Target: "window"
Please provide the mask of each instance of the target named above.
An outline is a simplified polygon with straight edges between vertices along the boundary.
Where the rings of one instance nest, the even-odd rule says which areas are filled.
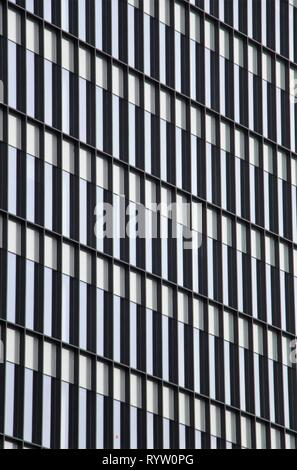
[[[234,343],[235,339],[235,333],[234,318],[233,314],[230,313],[226,311],[224,311],[224,339],[229,342]]]
[[[278,335],[272,331],[270,329],[268,332],[268,358],[274,361],[279,361],[279,352],[278,339]]]
[[[32,370],[38,371],[38,339],[33,337],[34,336],[26,335],[25,342],[25,367]]]
[[[96,59],[96,85],[102,88],[107,90],[108,88],[108,78],[107,61],[101,57],[97,56]]]
[[[267,445],[266,438],[266,427],[264,424],[257,422],[256,425],[256,437],[257,449],[266,449]]]
[[[141,202],[141,194],[140,196],[141,188],[141,181],[140,176],[132,172],[130,172],[129,177],[129,197],[130,201],[135,202],[133,203],[140,204]]]
[[[250,449],[252,446],[252,436],[251,421],[249,418],[242,416],[241,419],[241,433],[242,447],[245,448]]]
[[[114,265],[113,271],[114,277],[114,294],[120,297],[125,297],[126,286],[125,285],[125,277],[126,273],[124,268],[118,265]]]
[[[116,368],[114,368],[114,399],[123,402],[125,402],[126,393],[125,392],[125,373],[122,369]]]
[[[271,449],[275,450],[276,449],[281,449],[282,445],[281,444],[281,435],[280,431],[274,428],[271,428]]]
[[[257,230],[252,230],[251,233],[251,253],[253,258],[260,260],[262,259],[262,253],[261,240],[261,236],[260,232],[256,231]]]
[[[158,384],[150,380],[147,380],[147,411],[151,413],[158,414],[159,407],[158,404]]]
[[[146,282],[146,296],[147,308],[156,311],[158,310],[157,299],[158,298],[157,293],[157,282],[152,280],[153,279],[147,279]]]
[[[229,124],[222,122],[221,125],[221,146],[222,150],[227,151],[225,152],[230,152],[231,148],[231,130]]]
[[[166,25],[170,26],[171,21],[170,20],[170,0],[160,0],[159,3],[159,17],[161,22],[166,24]]]
[[[250,149],[249,153],[250,157],[250,163],[255,166],[259,166],[259,143],[258,139],[254,138],[255,137],[250,137]]]
[[[37,54],[39,54],[39,25],[35,22],[27,18],[26,23],[27,28],[26,35],[26,39],[27,43],[26,45],[27,49],[28,49]]]
[[[176,99],[176,126],[182,129],[186,130],[187,126],[186,107],[186,106],[185,102],[179,99]]]
[[[109,370],[108,365],[105,364],[101,362],[97,362],[97,393],[102,394],[100,395],[108,396],[109,394]]]
[[[201,42],[201,21],[200,16],[195,13],[191,11],[190,14],[190,38],[195,41],[199,43]]]
[[[186,33],[185,22],[185,10],[184,6],[179,3],[175,2],[175,28],[179,33],[184,34]]]
[[[206,141],[214,145],[216,145],[216,121],[215,117],[210,115],[211,114],[206,114]]]
[[[84,251],[80,251],[80,280],[85,283],[90,284],[92,283],[92,258],[90,254]]]
[[[188,295],[182,292],[178,292],[178,321],[187,324],[189,320],[189,300]]]
[[[50,133],[47,131],[45,131],[44,138],[45,139],[44,144],[44,153],[45,161],[48,163],[56,166],[57,164],[57,138],[54,134]]]
[[[190,218],[190,210],[184,210],[186,206],[187,202],[187,201],[186,197],[180,194],[177,194],[176,199],[176,209],[175,214],[173,211],[173,215],[177,223],[177,224],[186,226],[190,226],[189,216]]]
[[[17,331],[9,328],[7,329],[6,340],[6,360],[9,362],[16,364],[20,364],[20,333]]]
[[[284,63],[278,60],[276,62],[276,86],[281,89],[284,90],[286,90],[286,67]]]
[[[174,392],[171,388],[164,386],[163,387],[163,417],[170,420],[174,421],[175,417],[174,396]]]
[[[27,235],[27,241],[26,258],[37,263],[39,262],[39,233],[36,231],[29,228],[27,228],[26,237]]]
[[[8,9],[8,39],[18,44],[21,44],[22,38],[22,32],[21,27],[22,25],[21,20],[21,16],[16,12],[10,9]]]
[[[143,0],[143,3],[144,13],[153,17],[155,16],[155,1],[153,0]]]
[[[226,438],[227,442],[233,443],[235,444],[237,443],[236,416],[233,412],[226,410]]]
[[[19,449],[20,447],[19,448],[18,444],[8,441],[10,440],[5,440],[4,443],[4,449],[10,450]],[[25,447],[24,448],[25,450]]]
[[[141,304],[142,300],[141,289],[141,276],[135,272],[131,271],[130,274],[130,301],[137,304]]]
[[[79,75],[86,80],[91,80],[91,56],[89,51],[83,48],[79,48]]]
[[[270,55],[266,53],[263,53],[262,56],[262,73],[263,79],[269,82],[272,82],[272,60]]]
[[[207,211],[207,222],[208,226],[207,231],[208,237],[213,238],[211,239],[217,240],[218,238],[217,216],[217,212],[213,210],[209,209]]]
[[[288,173],[288,160],[287,155],[282,152],[279,151],[278,154],[278,177],[283,180],[286,181],[287,181]]]
[[[162,314],[169,317],[173,317],[173,290],[169,287],[163,284],[162,289]]]
[[[112,69],[113,71],[113,94],[114,94],[121,98],[124,98],[124,73],[122,69],[121,68],[114,65]]]
[[[61,367],[61,380],[68,383],[74,383],[74,353],[68,349],[62,348]]]
[[[222,431],[221,414],[221,410],[218,406],[211,405],[210,408],[210,416],[211,434],[212,436],[220,438],[222,437]]]
[[[125,193],[125,178],[124,169],[121,167],[117,165],[113,165],[113,189],[114,193],[122,197]]]
[[[215,51],[216,47],[215,46],[215,27],[213,23],[207,20],[205,22],[205,46],[209,49]]]
[[[33,156],[38,157],[39,157],[39,128],[29,123],[27,123],[27,153]]]
[[[287,367],[291,367],[292,366],[291,355],[291,339],[287,337],[283,336],[282,339],[282,354],[283,364],[287,366]]]
[[[201,111],[197,108],[193,106],[191,106],[191,134],[196,136],[197,137],[201,138]]]
[[[206,430],[206,411],[205,402],[197,398],[195,398],[195,428],[201,431],[201,432],[205,432]]]
[[[70,71],[70,72],[74,72],[74,45],[70,40],[63,38],[62,41],[62,67]]]
[[[130,374],[130,405],[138,408],[142,408],[142,378],[134,374]]]
[[[57,240],[51,237],[47,236],[45,236],[44,243],[44,265],[54,270],[57,270]]]
[[[22,252],[21,235],[21,225],[9,220],[8,223],[8,251],[9,251],[17,255],[21,256]]]
[[[215,307],[211,305],[209,305],[208,313],[209,323],[209,333],[210,335],[219,337],[220,333],[219,328],[219,310]]]
[[[270,237],[266,236],[265,241],[266,261],[266,263],[272,266],[276,266],[276,243],[274,239]]]
[[[229,60],[230,56],[230,36],[228,31],[221,29],[220,30],[220,53],[225,59]]]
[[[234,63],[239,66],[242,67],[244,67],[244,44],[242,39],[235,37],[234,40]]]
[[[171,97],[169,93],[165,93],[167,92],[161,90],[160,95],[160,115],[161,119],[171,122]]]
[[[86,389],[91,390],[92,386],[92,381],[91,368],[92,362],[91,364],[91,359],[86,357],[87,356],[80,355],[79,362],[79,386],[82,388]]]
[[[190,426],[190,400],[189,396],[183,393],[179,393],[179,422],[184,425],[189,426]]]
[[[155,86],[146,81],[145,84],[144,89],[145,93],[144,102],[145,110],[152,114],[156,114],[156,103],[155,90]]]
[[[203,220],[202,222],[203,214],[203,209],[201,204],[194,201],[192,201],[192,230],[193,230],[198,233],[202,234],[203,228]]]
[[[68,244],[64,243],[63,242],[62,253],[62,273],[71,277],[74,277],[75,273],[75,251],[74,247]]]
[[[294,273],[294,277],[297,277],[297,252],[296,248],[294,248],[293,259],[293,265]]]
[[[62,166],[63,170],[68,172],[74,174],[75,170],[75,152],[74,145],[71,143],[67,141],[63,140],[62,155]]]
[[[287,245],[283,243],[280,243],[279,247],[280,261],[280,268],[281,270],[286,272],[290,272],[289,257],[289,249]]]
[[[137,8],[139,8],[139,0],[128,0],[128,3],[134,7]]]
[[[259,355],[264,355],[264,335],[263,328],[260,326],[255,324],[254,323],[253,328],[254,336],[253,334],[254,340],[254,352]]]
[[[56,350],[56,346],[53,344],[46,341],[44,343],[44,355],[43,368],[43,372],[44,374],[55,378],[56,376],[56,363],[57,359]]]
[[[245,134],[241,131],[237,129],[235,131],[235,155],[240,158],[243,159],[247,158],[246,157],[246,138]]]
[[[109,282],[108,275],[109,274],[108,270],[108,266],[109,266],[107,261],[101,258],[97,258],[97,287],[103,290],[108,291]]]
[[[9,131],[8,142],[10,146],[20,149],[22,149],[22,123],[20,119],[13,115],[9,114]]]
[[[129,74],[129,101],[132,103],[136,106],[140,106],[140,83],[139,78],[132,74]]]
[[[57,61],[57,38],[55,33],[47,28],[45,28],[44,33],[44,58],[52,62],[56,63]]]
[[[229,218],[225,216],[222,216],[222,243],[226,245],[231,247],[233,246],[233,242],[232,237],[233,239],[232,232],[232,220]]]
[[[96,185],[100,187],[107,190],[109,189],[109,166],[107,160],[99,156],[96,159]]]
[[[145,185],[145,191],[146,207],[151,210],[154,211],[155,211],[155,205],[157,201],[156,188],[156,184],[151,181],[147,179],[146,178]]]
[[[249,349],[249,325],[248,321],[242,318],[239,318],[238,323],[238,338],[239,346],[246,349]]]
[[[80,174],[80,178],[90,182],[92,181],[91,154],[87,151],[83,149],[80,149],[79,154]]]
[[[202,331],[204,330],[204,302],[196,298],[194,298],[193,301],[193,327]]]
[[[258,49],[254,46],[250,45],[248,46],[249,62],[249,71],[254,74],[257,75],[258,75]]]
[[[294,435],[287,433],[286,434],[286,449],[296,449],[296,437]],[[296,5],[294,6],[297,6],[297,2]]]
[[[264,171],[268,172],[266,173],[274,174],[274,166],[273,155],[274,155],[272,147],[266,144],[264,144],[263,149],[263,159]]]

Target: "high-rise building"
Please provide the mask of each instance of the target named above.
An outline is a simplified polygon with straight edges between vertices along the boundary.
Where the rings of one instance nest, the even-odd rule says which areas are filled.
[[[297,448],[297,374],[296,370],[297,298],[297,0],[0,0],[0,446],[7,448],[189,449],[198,448]]]

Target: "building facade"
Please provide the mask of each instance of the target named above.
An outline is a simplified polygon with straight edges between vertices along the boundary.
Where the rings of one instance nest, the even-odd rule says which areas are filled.
[[[226,448],[295,448],[297,435],[297,383],[295,346],[297,326],[297,0],[0,0],[0,441],[1,448],[193,449]],[[145,215],[145,236],[134,237],[139,225],[119,236],[119,220],[125,225],[142,211]],[[111,207],[112,235],[103,237],[102,207]],[[185,244],[190,231],[192,244]],[[177,211],[167,210],[177,203]]]

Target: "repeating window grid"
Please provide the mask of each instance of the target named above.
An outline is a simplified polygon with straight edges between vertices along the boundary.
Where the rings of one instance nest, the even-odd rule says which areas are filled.
[[[292,261],[286,261],[285,265],[283,261],[280,265],[280,267],[281,271],[285,271],[289,273],[292,273]],[[284,180],[284,176],[282,168],[281,168],[280,168],[278,172],[281,177],[280,179],[279,177],[279,183]],[[89,173],[88,167],[89,169],[90,167],[90,161],[89,157],[85,160],[87,160],[87,169],[83,171]],[[285,248],[285,250],[288,250],[288,246],[281,244],[280,246],[282,250]],[[37,145],[37,149],[36,151],[35,147],[31,150],[30,151],[30,152],[35,154],[38,149],[38,143]],[[81,150],[80,156],[81,160],[84,154],[86,155],[84,150]],[[282,166],[282,162],[280,159],[279,161],[279,165],[280,167]],[[87,178],[88,178],[87,174],[82,180],[83,181]],[[33,127],[33,132],[36,131],[36,127],[35,130]],[[265,161],[264,163],[264,168],[265,166]],[[275,264],[273,261],[273,265]],[[270,172],[269,168],[268,171]],[[29,129],[30,125],[28,128]]]

